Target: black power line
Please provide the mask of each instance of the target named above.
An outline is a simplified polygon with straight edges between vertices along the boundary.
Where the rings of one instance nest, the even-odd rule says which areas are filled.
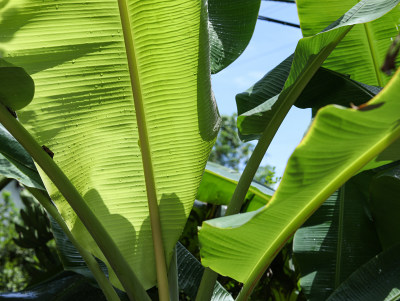
[[[263,16],[259,15],[258,18],[260,20],[262,20],[276,23],[280,24],[297,28],[300,28],[300,25],[293,23],[284,21],[271,18],[270,18]],[[275,1],[279,1],[277,0],[272,0]]]

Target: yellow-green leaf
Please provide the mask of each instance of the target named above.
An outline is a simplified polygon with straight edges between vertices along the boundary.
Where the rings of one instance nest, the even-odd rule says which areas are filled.
[[[54,154],[54,160],[66,174],[112,237],[130,266],[147,289],[156,283],[153,248],[143,164],[148,159],[143,159],[140,147],[145,141],[139,141],[138,125],[144,127],[144,136],[148,141],[156,195],[160,209],[163,238],[167,260],[171,258],[174,246],[180,235],[192,205],[209,152],[217,132],[219,119],[210,87],[209,51],[206,8],[202,1],[144,1],[122,0],[120,5],[127,5],[128,18],[122,24],[117,0],[58,1],[15,0],[7,3],[1,10],[3,28],[0,47],[11,62],[26,69],[36,82],[36,98],[19,115],[20,119],[41,145],[46,145]],[[101,259],[105,259],[73,211],[50,181],[42,174],[47,189],[78,242]],[[145,120],[135,117],[138,110],[142,111]],[[138,107],[134,105],[132,85],[136,87],[134,91]],[[126,52],[136,60],[128,62]]]
[[[350,75],[352,79],[371,85],[375,85],[383,87],[388,81],[391,78],[380,70],[392,40],[399,32],[398,27],[400,16],[400,7],[398,6],[383,17],[369,23],[355,25],[354,27],[340,43],[335,49],[323,65],[327,68],[342,73]],[[311,0],[296,0],[303,37],[311,36],[319,32],[329,25],[359,1],[351,0],[331,0],[327,1]]]

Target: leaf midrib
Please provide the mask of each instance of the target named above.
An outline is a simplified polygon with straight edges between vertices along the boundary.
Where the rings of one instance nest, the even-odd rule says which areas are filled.
[[[150,148],[148,131],[144,107],[144,103],[135,48],[134,35],[131,27],[131,23],[127,0],[118,0],[121,22],[123,33],[131,85],[136,116],[137,128],[138,128],[140,151],[141,151],[143,168],[149,211],[153,245],[156,266],[157,280],[159,291],[159,297],[161,301],[167,300],[169,295],[168,288],[167,268],[163,243],[162,237],[161,222],[159,212],[151,153]]]
[[[375,75],[379,86],[383,88],[384,84],[380,70],[380,67],[379,67],[377,54],[373,43],[373,33],[371,30],[371,24],[369,23],[364,23],[363,26],[365,31],[368,44],[369,48],[369,53],[370,53],[373,64]]]

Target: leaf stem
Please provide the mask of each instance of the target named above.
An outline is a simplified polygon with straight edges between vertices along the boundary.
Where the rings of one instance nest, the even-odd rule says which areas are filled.
[[[126,0],[118,0],[121,22],[126,50],[132,91],[136,116],[140,145],[147,196],[154,249],[159,297],[160,301],[169,301],[169,288],[167,272],[167,267],[162,236],[161,222],[158,205],[152,160],[145,113],[143,103],[143,96],[140,81],[135,48],[134,37],[132,30],[128,5]]]
[[[56,208],[51,202],[50,198],[44,191],[26,186],[25,187],[39,202],[58,224],[69,239],[76,248],[86,263],[100,287],[106,297],[107,301],[120,301],[120,299],[109,281],[103,272],[100,268],[97,262],[90,252],[85,249],[77,242],[60,214]]]
[[[54,184],[76,213],[96,242],[109,262],[131,300],[151,300],[133,271],[125,260],[112,238],[94,214],[85,201],[67,177],[46,152],[41,147],[24,127],[12,116],[4,105],[0,104],[0,121],[3,125],[26,150]]]

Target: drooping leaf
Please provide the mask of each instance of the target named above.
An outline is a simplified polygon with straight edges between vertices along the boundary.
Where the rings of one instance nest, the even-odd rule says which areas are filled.
[[[383,87],[391,77],[381,71],[385,57],[393,38],[398,34],[398,21],[400,17],[400,8],[398,7],[385,16],[372,22],[356,25],[331,54],[323,66],[341,73],[348,74],[355,80],[371,85],[379,86]],[[303,37],[307,37],[315,34],[322,30],[353,6],[356,1],[348,0],[336,0],[323,2],[316,0],[296,0]]]
[[[308,133],[291,156],[280,185],[269,203],[258,211],[206,221],[199,233],[199,239],[202,247],[201,252],[203,266],[208,266],[219,273],[230,276],[245,284],[242,296],[246,296],[284,243],[328,197],[363,166],[394,141],[400,137],[400,104],[397,99],[400,92],[400,71],[398,71],[388,85],[366,105],[367,110],[350,109],[335,105],[326,106],[319,111]]]
[[[211,65],[211,73],[217,73],[232,63],[244,50],[247,46],[253,33],[257,19],[261,0],[237,0],[229,1],[229,5],[223,1],[217,0],[208,0],[209,21],[209,25]]]
[[[32,101],[34,94],[34,83],[32,79],[26,72],[23,68],[16,66],[9,63],[3,59],[0,59],[0,103],[8,107],[13,110],[19,110],[28,105]]]
[[[319,33],[314,36],[307,37],[300,40],[296,48],[290,72],[283,87],[282,81],[287,75],[287,68],[290,58],[281,64],[281,67],[273,71],[256,84],[246,92],[237,96],[238,115],[238,127],[242,139],[249,140],[258,138],[263,133],[266,128],[278,128],[282,120],[320,66],[336,46],[352,27],[356,24],[368,22],[380,17],[397,6],[398,1],[394,0],[376,0],[364,1],[358,3],[335,22],[331,24],[330,30]],[[339,13],[336,18],[340,17]]]
[[[228,205],[238,182],[240,177],[240,173],[233,170],[212,162],[208,162],[198,191],[196,199],[200,201],[217,205]],[[253,181],[246,196],[247,201],[251,207],[249,211],[255,210],[264,205],[269,201],[274,191],[272,189]]]
[[[326,301],[345,301],[349,300],[356,301],[374,301],[378,300],[387,301],[396,301],[400,299],[400,291],[399,287],[400,275],[400,259],[398,255],[400,250],[400,246],[396,245],[373,258],[350,276]]]
[[[36,188],[41,189],[45,189],[42,181],[35,166],[31,157],[21,145],[0,125],[0,175],[15,179],[25,185]]]
[[[336,104],[348,107],[361,105],[369,100],[381,91],[381,88],[373,86],[366,85],[356,81],[345,75],[324,68],[320,68],[303,91],[295,103],[296,106],[300,108],[312,108],[316,114],[316,111],[324,106],[331,104]]]
[[[217,133],[219,118],[210,88],[209,50],[206,7],[202,1],[187,1],[181,0],[154,2],[123,0],[119,3],[130,7],[121,13],[127,18],[121,20],[117,1],[52,1],[16,0],[1,9],[3,29],[1,47],[11,62],[26,69],[36,82],[36,96],[34,101],[19,113],[20,120],[40,144],[49,148],[54,154],[54,160],[81,194],[123,254],[123,258],[140,279],[146,289],[156,284],[152,236],[150,225],[144,171],[154,178],[154,190],[159,204],[166,257],[168,262],[193,204],[210,149]],[[73,211],[47,177],[41,174],[50,195],[79,243],[101,260],[105,259]],[[147,157],[141,154],[148,145]],[[116,285],[114,276],[109,267],[110,275]],[[139,137],[139,126],[143,134]],[[131,59],[128,63],[127,54]]]
[[[294,255],[302,276],[300,280],[302,290],[307,296],[309,300],[323,301],[356,270],[374,256],[381,252],[382,248],[368,208],[368,181],[363,174],[359,174],[348,181],[337,191],[329,197],[295,234],[293,244]],[[359,177],[364,181],[356,181]]]

